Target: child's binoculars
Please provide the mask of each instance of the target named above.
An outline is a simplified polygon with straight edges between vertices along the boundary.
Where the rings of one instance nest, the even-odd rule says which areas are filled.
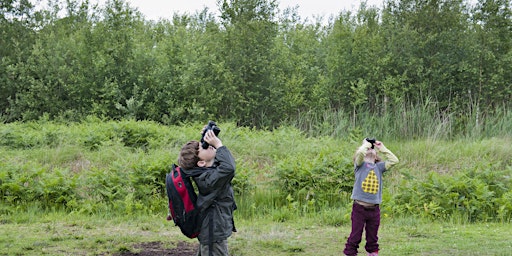
[[[210,130],[212,130],[217,137],[220,132],[220,129],[216,124],[214,121],[209,121],[208,125],[207,126],[204,130],[202,134],[201,141],[201,145],[203,149],[207,149],[209,146],[209,142],[208,144],[205,140],[204,142],[204,137],[207,131]]]
[[[372,144],[371,148],[374,149],[374,144],[376,143],[376,139],[374,138],[365,138],[366,141]]]

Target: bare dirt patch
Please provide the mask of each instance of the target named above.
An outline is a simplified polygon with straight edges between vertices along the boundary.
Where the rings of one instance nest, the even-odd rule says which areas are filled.
[[[145,242],[147,243],[142,243],[134,245],[134,247],[137,252],[122,252],[115,255],[120,256],[171,256],[195,256],[198,248],[198,246],[194,244],[185,242],[179,242],[175,248],[166,248],[163,243],[159,242]]]

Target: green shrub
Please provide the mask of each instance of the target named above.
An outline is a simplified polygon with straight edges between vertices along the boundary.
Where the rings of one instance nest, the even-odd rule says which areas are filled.
[[[138,122],[133,120],[131,121],[123,121],[118,123],[114,125],[114,132],[119,139],[125,146],[133,148],[147,149],[150,140],[159,136],[158,131],[158,127],[150,122]]]
[[[394,212],[400,215],[412,215],[430,218],[447,218],[451,216],[461,216],[470,222],[481,221],[498,220],[496,218],[506,217],[509,212],[507,209],[507,203],[503,204],[502,198],[507,196],[508,191],[512,188],[510,182],[510,170],[501,170],[497,169],[492,166],[488,166],[486,170],[478,167],[470,170],[465,170],[452,174],[441,174],[434,172],[430,172],[426,180],[421,180],[413,178],[407,179],[402,181],[401,188],[392,198],[390,204]]]
[[[41,140],[39,131],[31,122],[26,124],[8,124],[0,126],[0,146],[7,147],[13,149],[22,149],[31,148],[41,143]]]
[[[43,210],[64,209],[70,212],[93,214],[166,214],[165,176],[183,144],[192,139],[198,140],[203,123],[174,126],[167,126],[145,121],[104,121],[93,118],[87,118],[80,123],[59,124],[46,121],[4,124],[0,125],[0,157],[0,212],[9,213],[33,207]],[[311,137],[292,127],[280,127],[271,131],[237,126],[231,123],[222,123],[220,137],[233,153],[237,164],[237,172],[233,181],[238,207],[236,214],[244,218],[256,218],[269,215],[278,222],[298,217],[318,216],[325,224],[334,225],[347,221],[352,187],[354,181],[352,156],[363,130],[352,130],[349,138]],[[509,137],[480,140],[456,140],[452,141],[420,140],[385,143],[399,158],[401,163],[385,176],[383,215],[417,217],[431,219],[446,218],[460,218],[464,221],[510,221],[512,214],[511,150]]]
[[[342,149],[325,147],[316,152],[312,152],[308,155],[294,155],[277,162],[276,178],[275,182],[282,188],[284,192],[298,197],[299,202],[302,203],[314,199],[321,205],[328,204],[338,200],[343,192],[351,191],[354,183],[353,164],[351,158],[352,153],[346,152],[342,153]]]
[[[501,197],[496,199],[497,207],[498,207],[497,211],[497,215],[496,218],[502,222],[506,222],[512,219],[512,191],[511,191],[504,193]]]

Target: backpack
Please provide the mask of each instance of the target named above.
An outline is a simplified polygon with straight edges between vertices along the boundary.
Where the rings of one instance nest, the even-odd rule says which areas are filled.
[[[183,234],[189,238],[195,238],[199,235],[203,218],[201,216],[200,209],[196,206],[197,196],[189,176],[184,173],[179,166],[173,164],[171,172],[166,175],[166,189],[169,202],[169,215],[167,216],[167,220],[173,220],[176,226],[178,226]]]

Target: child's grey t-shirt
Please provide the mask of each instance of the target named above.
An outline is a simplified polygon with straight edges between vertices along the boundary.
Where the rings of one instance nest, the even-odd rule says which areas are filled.
[[[364,162],[361,165],[355,168],[355,181],[352,194],[351,199],[373,204],[382,204],[382,173],[386,171],[385,162],[379,162],[375,164]]]

